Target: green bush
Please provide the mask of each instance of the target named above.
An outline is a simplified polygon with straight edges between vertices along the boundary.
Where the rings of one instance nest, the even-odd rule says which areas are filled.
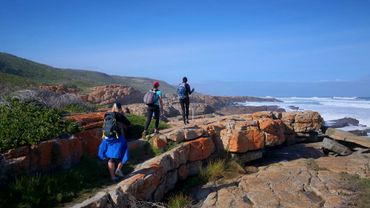
[[[90,193],[97,189],[112,183],[107,168],[106,164],[95,159],[89,158],[84,158],[78,165],[71,169],[62,171],[52,174],[39,174],[35,176],[23,176],[10,183],[6,189],[0,192],[0,207],[52,207],[62,203],[68,202],[82,194],[88,192]],[[129,173],[134,168],[130,165],[126,164],[123,170],[125,174]]]
[[[25,103],[15,99],[10,100],[8,99],[5,104],[0,104],[0,152],[13,148],[25,145],[36,144],[43,140],[51,139],[66,133],[75,133],[80,130],[80,127],[75,123],[68,121],[62,119],[62,112],[58,110],[47,108],[35,103]]]

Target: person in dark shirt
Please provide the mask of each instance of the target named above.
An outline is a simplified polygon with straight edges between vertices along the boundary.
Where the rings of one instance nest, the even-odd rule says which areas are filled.
[[[194,91],[194,87],[191,91],[190,89],[190,85],[186,82],[188,81],[187,77],[183,77],[183,81],[182,84],[185,88],[185,97],[183,98],[179,98],[180,103],[182,111],[182,115],[185,126],[187,124],[189,124],[189,106],[190,102],[189,95],[191,95]]]
[[[117,182],[118,178],[115,176],[123,177],[122,169],[123,165],[127,162],[128,158],[128,153],[127,142],[125,137],[127,128],[131,125],[130,121],[124,116],[121,105],[120,103],[116,102],[113,106],[111,112],[113,112],[115,118],[117,122],[118,130],[118,138],[114,137],[110,137],[104,136],[100,145],[98,155],[101,160],[108,159],[108,169],[112,180]],[[118,161],[117,170],[115,167],[116,159]]]

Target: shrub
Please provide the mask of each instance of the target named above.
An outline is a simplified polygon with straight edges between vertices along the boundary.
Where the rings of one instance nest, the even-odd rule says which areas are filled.
[[[180,208],[189,207],[191,205],[192,201],[192,199],[188,196],[182,193],[179,193],[179,194],[171,196],[169,199],[168,206],[171,208]]]
[[[245,171],[236,161],[232,160],[222,159],[218,159],[220,160],[210,161],[206,167],[201,169],[200,175],[206,180],[209,181],[214,181],[223,178],[232,178],[245,173]]]
[[[204,168],[201,169],[201,175],[209,181],[214,181],[221,178],[225,175],[226,170],[225,165],[226,161],[224,160],[215,160],[217,161],[212,161],[208,163],[208,165]]]
[[[69,93],[56,92],[42,89],[38,89],[36,90],[22,90],[12,93],[12,97],[20,100],[24,102],[36,102],[48,107],[66,111],[69,112],[68,110],[72,110],[71,112],[75,112],[73,110],[77,110],[77,112],[85,112],[92,111],[96,108],[92,104],[86,103],[79,97],[75,94]]]
[[[108,171],[107,170],[106,164],[91,158],[83,158],[80,164],[71,169],[52,174],[40,174],[33,176],[23,176],[10,183],[7,189],[0,192],[0,207],[52,207],[58,204],[68,202],[72,200],[82,193],[96,189],[111,183]],[[129,165],[124,165],[123,173],[127,173],[132,171],[133,167]]]
[[[0,152],[13,148],[25,145],[36,144],[43,140],[51,139],[66,133],[74,133],[80,130],[79,126],[74,122],[63,120],[61,111],[44,107],[38,104],[30,102],[22,102],[16,99],[8,100],[7,104],[0,104]]]

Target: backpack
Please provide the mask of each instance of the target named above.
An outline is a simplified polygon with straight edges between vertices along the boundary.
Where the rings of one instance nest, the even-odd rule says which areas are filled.
[[[186,88],[184,83],[180,83],[178,86],[177,91],[179,99],[185,99],[186,97]]]
[[[117,119],[116,121],[115,113],[113,112],[107,112],[104,117],[103,132],[103,137],[114,137],[118,138],[118,134],[119,128],[117,124]]]
[[[154,103],[156,103],[158,99],[158,97],[156,91],[153,90],[149,90],[144,96],[143,100],[145,104],[150,105],[154,105]]]

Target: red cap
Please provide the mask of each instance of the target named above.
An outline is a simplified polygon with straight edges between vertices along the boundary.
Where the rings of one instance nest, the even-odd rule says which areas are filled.
[[[154,81],[153,86],[154,87],[156,88],[159,87],[159,82],[158,81]]]

